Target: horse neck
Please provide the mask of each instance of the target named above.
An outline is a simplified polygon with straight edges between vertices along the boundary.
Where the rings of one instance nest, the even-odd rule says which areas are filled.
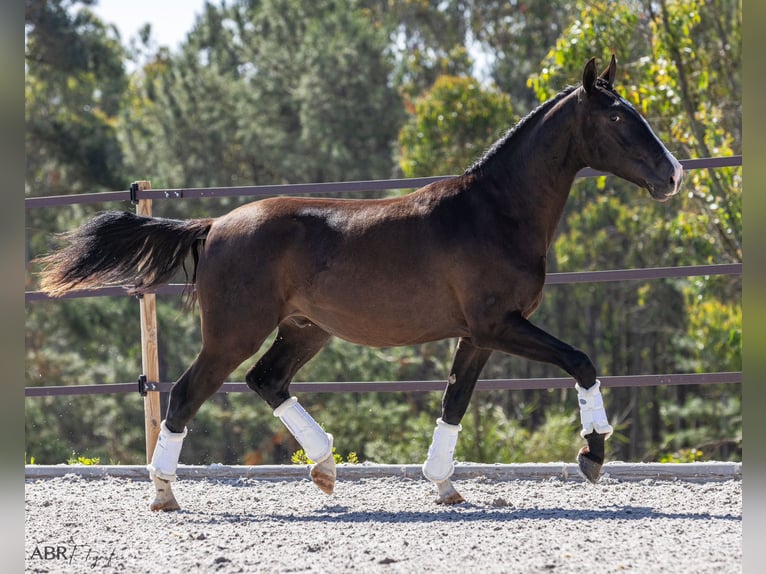
[[[527,117],[478,164],[470,170],[490,184],[486,187],[496,194],[498,200],[506,204],[509,213],[516,218],[522,217],[542,228],[546,251],[554,236],[573,182],[577,172],[585,166],[578,148],[579,141],[576,109],[578,90],[573,90],[542,105]]]

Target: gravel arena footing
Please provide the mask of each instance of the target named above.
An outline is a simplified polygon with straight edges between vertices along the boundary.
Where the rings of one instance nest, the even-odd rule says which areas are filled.
[[[154,489],[143,467],[26,466],[25,490],[25,571],[40,573],[78,572],[165,573],[229,572],[494,573],[590,572],[737,573],[742,571],[742,469],[740,463],[703,463],[694,465],[650,465],[608,464],[598,485],[586,484],[568,463],[542,465],[457,465],[453,482],[468,502],[453,506],[435,505],[436,488],[419,475],[419,465],[340,465],[334,495],[326,496],[309,481],[307,467],[179,467],[179,479],[172,487],[183,510],[167,514],[149,511]]]

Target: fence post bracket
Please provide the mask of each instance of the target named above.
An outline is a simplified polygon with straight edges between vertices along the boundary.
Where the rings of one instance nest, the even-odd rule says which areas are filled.
[[[138,378],[138,391],[141,397],[147,397],[147,390],[146,388],[147,378],[145,374],[141,374]]]

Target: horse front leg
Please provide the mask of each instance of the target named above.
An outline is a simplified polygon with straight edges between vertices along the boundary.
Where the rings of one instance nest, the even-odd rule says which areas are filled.
[[[473,338],[483,346],[534,360],[555,364],[567,372],[575,379],[582,426],[581,436],[587,441],[587,446],[582,447],[578,453],[577,460],[579,468],[586,479],[593,483],[598,480],[605,457],[605,440],[611,436],[613,430],[607,419],[600,390],[600,383],[596,377],[596,369],[589,357],[583,352],[563,342],[532,324],[518,312],[507,314],[504,322],[496,327],[495,332],[483,332]]]
[[[605,441],[613,434],[613,428],[608,422],[600,389],[600,382],[597,378],[590,388],[585,388],[576,383],[582,428],[580,435],[589,443],[580,449],[577,457],[578,467],[585,478],[593,483],[597,481],[604,462],[605,452]]]
[[[456,446],[458,434],[461,429],[460,423],[467,409],[479,375],[491,354],[491,350],[476,348],[468,338],[461,338],[458,342],[448,383],[442,402],[442,415],[437,421],[428,455],[422,469],[423,475],[437,486],[438,493],[437,504],[457,504],[466,501],[453,486],[450,478],[454,471],[454,450]]]

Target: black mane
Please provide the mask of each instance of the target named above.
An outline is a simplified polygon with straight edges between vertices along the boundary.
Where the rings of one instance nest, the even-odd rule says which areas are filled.
[[[506,146],[512,139],[526,128],[533,123],[532,119],[542,115],[575,90],[578,86],[568,86],[552,98],[544,102],[529,113],[497,140],[492,145],[481,157],[465,170],[464,175],[476,174]]]

